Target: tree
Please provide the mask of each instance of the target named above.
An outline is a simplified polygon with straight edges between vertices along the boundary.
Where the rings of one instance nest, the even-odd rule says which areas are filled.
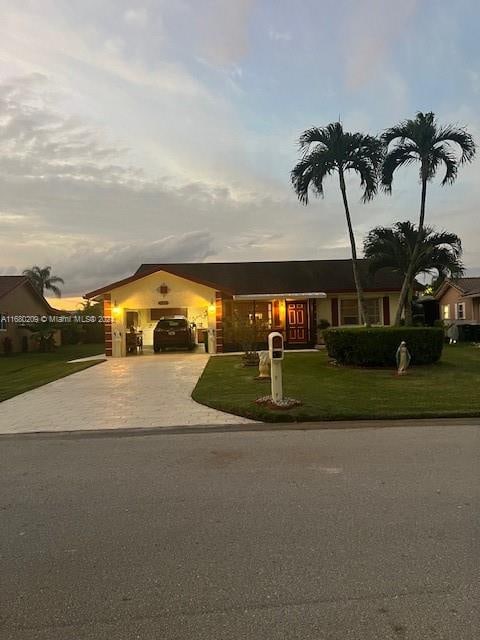
[[[476,148],[473,138],[465,129],[452,126],[439,126],[434,114],[418,112],[415,117],[386,130],[382,136],[386,151],[382,167],[381,182],[387,193],[391,193],[394,174],[398,168],[416,162],[420,163],[421,198],[417,240],[409,267],[404,279],[395,320],[396,325],[400,324],[402,312],[406,304],[409,284],[412,280],[418,254],[423,236],[426,204],[427,183],[433,179],[442,164],[445,170],[442,186],[454,183],[460,166],[473,160]],[[455,153],[455,147],[460,150],[459,158]]]
[[[347,195],[345,176],[350,170],[360,175],[360,184],[363,189],[363,203],[371,200],[377,192],[378,173],[382,158],[382,144],[377,138],[359,133],[344,132],[341,122],[334,122],[323,128],[314,127],[304,131],[299,140],[300,149],[304,154],[291,173],[291,180],[295,191],[300,201],[306,205],[308,204],[309,188],[317,196],[324,196],[323,184],[325,177],[337,172],[344,207],[351,249],[353,272],[357,293],[360,323],[367,323],[363,289],[358,266],[356,244]]]
[[[52,291],[57,297],[61,297],[61,292],[56,283],[64,284],[64,280],[60,277],[51,275],[51,266],[41,267],[35,265],[30,269],[25,269],[22,274],[29,278],[33,285],[43,297],[45,290]]]
[[[418,275],[437,273],[439,277],[460,277],[464,272],[462,260],[462,246],[460,238],[455,234],[444,231],[436,233],[432,227],[424,227],[420,238],[419,247],[415,261],[413,265],[412,276],[408,284],[408,291],[405,309],[405,316],[406,324],[412,324],[412,304],[415,280]],[[408,274],[419,235],[417,228],[410,221],[405,222],[398,222],[391,228],[377,227],[370,231],[364,241],[364,253],[369,262],[369,271],[374,273],[383,268],[390,268],[402,274],[405,278]]]

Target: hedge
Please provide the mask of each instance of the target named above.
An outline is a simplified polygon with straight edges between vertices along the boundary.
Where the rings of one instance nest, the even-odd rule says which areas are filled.
[[[323,332],[327,350],[329,356],[341,364],[361,366],[396,366],[396,352],[401,341],[405,341],[412,358],[411,364],[430,364],[436,362],[440,359],[444,342],[444,333],[442,328],[432,327],[359,327],[355,328],[330,328]]]

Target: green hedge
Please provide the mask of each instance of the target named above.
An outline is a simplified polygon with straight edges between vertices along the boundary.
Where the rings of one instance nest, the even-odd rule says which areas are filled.
[[[430,364],[438,361],[441,356],[444,340],[444,334],[443,329],[434,327],[359,327],[355,328],[330,328],[323,332],[327,350],[330,357],[342,364],[361,366],[395,366],[396,362],[395,358],[397,349],[403,339],[404,340],[412,357],[411,364]]]

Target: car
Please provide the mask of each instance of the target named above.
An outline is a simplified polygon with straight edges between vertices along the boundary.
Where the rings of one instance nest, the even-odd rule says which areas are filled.
[[[195,340],[194,325],[190,323],[185,316],[167,316],[160,318],[153,332],[153,344],[154,352],[157,353],[168,348],[185,348],[191,351],[195,346]]]

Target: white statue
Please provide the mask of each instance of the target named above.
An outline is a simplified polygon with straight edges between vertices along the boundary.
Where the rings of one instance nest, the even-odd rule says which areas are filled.
[[[268,351],[259,351],[259,378],[270,378],[270,359]]]
[[[397,350],[396,355],[397,371],[398,375],[405,375],[408,367],[410,363],[411,357],[409,352],[405,341],[402,341],[399,346]]]

